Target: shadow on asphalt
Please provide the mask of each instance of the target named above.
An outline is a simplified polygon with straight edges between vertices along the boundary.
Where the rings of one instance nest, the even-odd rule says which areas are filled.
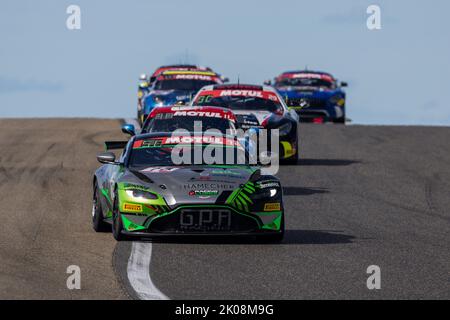
[[[352,243],[355,238],[354,236],[342,233],[341,231],[329,230],[286,230],[283,242],[283,244],[341,244]]]
[[[318,194],[329,193],[329,191],[325,188],[318,188],[298,187],[283,187],[283,194],[284,196],[303,195],[309,195]]]
[[[358,160],[336,159],[300,159],[294,164],[285,163],[280,163],[281,166],[293,165],[308,166],[346,166],[354,164],[361,163],[362,162]]]
[[[222,237],[218,236],[214,237],[208,236],[198,236],[194,237],[190,236],[185,237],[179,236],[180,237],[174,236],[160,237],[152,239],[140,239],[140,241],[156,243],[185,244],[218,245],[239,245],[243,244],[248,245],[295,245],[326,244],[343,244],[352,243],[355,238],[354,236],[342,233],[341,231],[329,230],[286,230],[283,241],[280,243],[269,242],[257,237],[253,237],[249,236],[245,237],[240,236],[238,237]]]

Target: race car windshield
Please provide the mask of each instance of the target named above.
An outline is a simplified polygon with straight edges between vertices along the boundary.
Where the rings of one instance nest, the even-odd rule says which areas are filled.
[[[233,122],[227,119],[210,117],[190,116],[188,117],[176,116],[169,114],[159,114],[148,122],[148,125],[144,129],[145,132],[172,132],[178,129],[184,129],[191,133],[196,131],[203,132],[207,130],[214,129],[219,131],[223,134],[229,133],[234,131],[235,127]],[[194,130],[194,125],[198,125],[195,129],[201,129],[199,130]]]
[[[247,110],[262,111],[277,112],[283,108],[279,102],[257,97],[231,96],[212,97],[210,96],[201,96],[196,100],[195,104],[201,106],[214,106],[228,108],[232,110]]]
[[[201,89],[203,87],[208,85],[215,84],[216,82],[208,80],[194,80],[178,79],[174,79],[172,80],[161,80],[156,82],[155,85],[155,89],[158,90],[176,90],[193,91],[197,91]]]
[[[333,88],[334,86],[333,82],[327,81],[327,80],[311,78],[287,78],[277,81],[275,85],[279,87],[283,86],[304,87],[318,87],[329,88]]]
[[[155,139],[143,141],[148,144],[146,146],[135,148],[131,150],[129,168],[142,169],[143,167],[160,166],[177,166],[200,165],[248,165],[248,157],[244,149],[231,146],[201,144],[193,148],[193,144],[185,145],[178,145],[178,148],[174,145],[168,146],[164,145],[159,147],[154,144]],[[173,161],[173,159],[181,159],[179,163],[177,160]],[[200,156],[197,155],[198,152],[202,152]],[[172,158],[172,151],[174,155]]]

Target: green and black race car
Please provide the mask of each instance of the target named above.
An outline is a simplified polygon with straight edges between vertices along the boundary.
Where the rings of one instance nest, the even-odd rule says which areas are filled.
[[[281,241],[284,233],[284,216],[281,185],[278,179],[271,175],[264,175],[259,167],[249,165],[248,154],[238,141],[227,136],[206,134],[179,136],[174,136],[168,133],[152,133],[134,136],[127,142],[106,142],[107,150],[124,148],[117,161],[113,152],[100,153],[97,157],[99,162],[104,163],[95,173],[93,181],[93,226],[96,231],[112,230],[115,240],[121,240],[128,236],[151,237],[162,235],[254,235],[270,241]],[[174,152],[178,150],[183,158],[189,150],[199,151],[214,157],[215,162],[211,162],[206,156],[193,163],[174,161]],[[219,155],[224,155],[221,160],[217,161]]]

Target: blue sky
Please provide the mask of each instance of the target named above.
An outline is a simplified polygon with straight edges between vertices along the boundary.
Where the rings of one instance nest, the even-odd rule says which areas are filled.
[[[187,62],[210,66],[235,81],[239,75],[241,82],[260,83],[286,70],[306,67],[331,72],[337,77],[348,82],[348,115],[355,123],[372,124],[419,124],[450,125],[450,24],[447,17],[450,11],[450,2],[445,0],[428,1],[369,1],[361,0],[275,1],[153,0],[107,1],[5,0],[0,6],[0,117],[130,117],[136,114],[136,87],[139,73],[149,73],[160,64]],[[369,31],[366,26],[366,9],[371,3],[381,6],[382,30]],[[71,3],[81,6],[81,30],[71,31],[66,28],[66,9]]]

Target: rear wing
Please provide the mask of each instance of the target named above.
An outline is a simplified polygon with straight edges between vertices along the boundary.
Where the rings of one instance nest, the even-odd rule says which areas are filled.
[[[105,144],[105,150],[107,151],[111,150],[124,149],[128,142],[129,141],[107,141],[103,144]]]

